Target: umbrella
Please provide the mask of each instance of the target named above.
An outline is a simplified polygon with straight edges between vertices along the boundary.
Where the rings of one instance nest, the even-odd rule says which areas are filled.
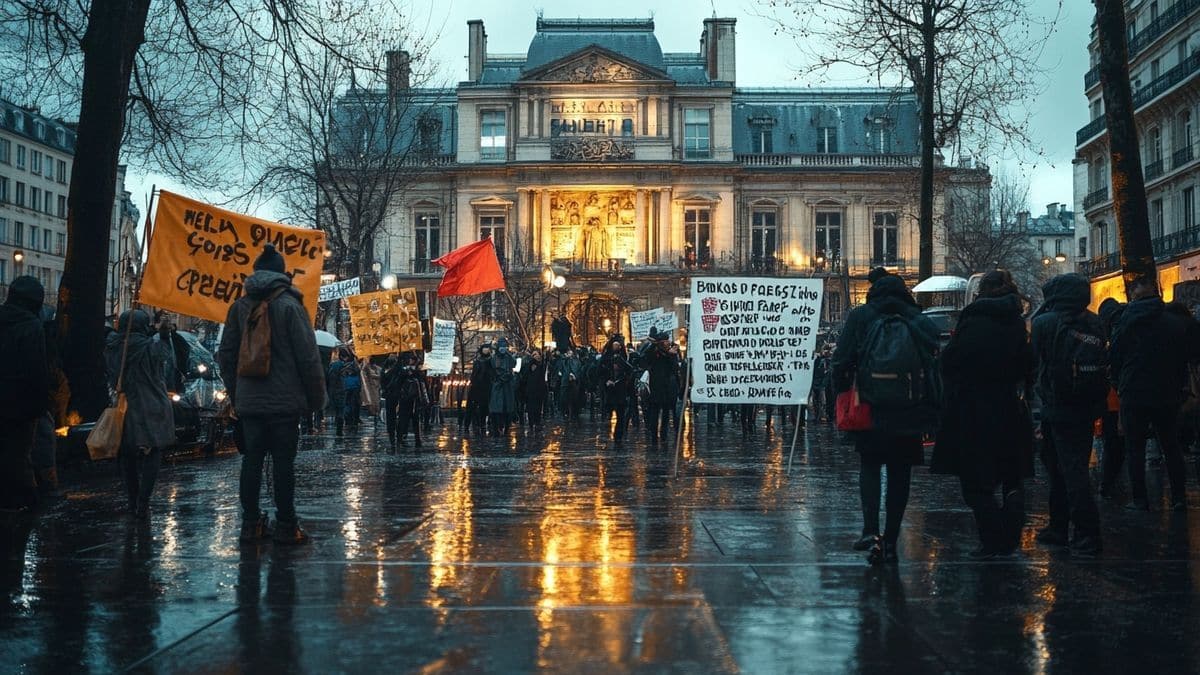
[[[336,336],[326,331],[320,330],[314,330],[317,347],[333,348],[338,346],[340,342]]]
[[[965,292],[967,287],[967,280],[960,277],[954,276],[943,275],[941,276],[932,276],[917,284],[911,291],[919,293],[928,292]]]

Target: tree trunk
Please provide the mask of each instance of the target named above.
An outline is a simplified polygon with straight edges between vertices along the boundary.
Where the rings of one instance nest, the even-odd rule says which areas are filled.
[[[1157,274],[1149,225],[1147,199],[1134,114],[1134,106],[1129,75],[1124,0],[1095,0],[1099,55],[1098,69],[1101,81],[1109,141],[1112,198],[1115,213],[1121,264],[1126,288],[1138,277]]]
[[[921,163],[919,221],[919,281],[933,276],[934,239],[933,234],[934,173],[934,149],[935,61],[935,29],[932,8],[927,1],[923,6],[923,45],[922,82],[920,87],[921,125]]]
[[[144,40],[144,31],[150,0],[92,0],[87,31],[82,40],[84,73],[75,154],[68,199],[68,245],[58,301],[58,325],[64,368],[73,394],[70,408],[87,420],[95,420],[107,404],[106,376],[103,362],[105,299],[110,229],[133,59]]]

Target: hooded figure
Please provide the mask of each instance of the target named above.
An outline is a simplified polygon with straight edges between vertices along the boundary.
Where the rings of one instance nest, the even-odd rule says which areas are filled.
[[[33,506],[36,501],[35,481],[31,455],[37,421],[48,409],[50,390],[50,372],[48,367],[43,329],[39,316],[44,299],[44,289],[34,277],[20,276],[12,281],[6,301],[0,308],[0,354],[5,355],[0,361],[0,425],[4,430],[0,435],[0,508],[25,508]]]
[[[130,503],[130,510],[142,519],[148,517],[148,504],[155,483],[163,449],[176,443],[173,409],[168,388],[176,372],[175,353],[170,341],[170,331],[164,328],[156,337],[148,313],[138,309],[124,311],[120,317],[116,330],[107,336],[104,354],[110,388],[116,390],[119,380],[127,401],[119,458],[121,462]],[[124,353],[124,376],[121,369]]]
[[[491,395],[493,374],[491,365],[492,347],[491,343],[485,343],[479,347],[472,366],[467,396],[468,397],[466,421],[466,430],[473,424],[477,434],[485,432]]]
[[[489,413],[491,417],[493,434],[507,433],[511,418],[516,410],[516,374],[513,370],[516,366],[516,358],[509,352],[507,338],[500,338],[496,344],[496,351],[491,360],[492,387],[489,403]]]

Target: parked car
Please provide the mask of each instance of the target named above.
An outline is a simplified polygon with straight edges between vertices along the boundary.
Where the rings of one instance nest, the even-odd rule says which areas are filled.
[[[177,353],[178,375],[175,391],[171,392],[175,419],[177,437],[180,444],[201,443],[206,451],[214,451],[226,434],[225,414],[227,395],[214,355],[191,332],[177,331],[174,345]]]

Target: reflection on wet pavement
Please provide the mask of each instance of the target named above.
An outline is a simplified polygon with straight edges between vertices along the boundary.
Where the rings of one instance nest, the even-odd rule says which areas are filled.
[[[68,497],[35,520],[5,515],[0,632],[0,670],[22,672],[535,672],[1098,672],[1197,672],[1200,654],[1190,638],[1200,626],[1196,589],[1200,579],[1200,514],[1139,514],[1105,506],[1106,556],[1083,562],[1036,549],[1029,530],[1021,557],[1014,561],[974,563],[965,556],[975,545],[972,522],[954,483],[918,470],[898,568],[870,570],[849,547],[860,527],[855,454],[824,428],[809,431],[787,476],[788,431],[745,439],[736,429],[699,427],[684,449],[680,478],[670,479],[672,453],[636,440],[613,447],[586,421],[579,427],[505,441],[457,438],[452,424],[430,448],[389,456],[368,432],[358,438],[306,437],[298,462],[298,508],[314,539],[308,547],[238,546],[237,455],[205,459],[185,457],[165,466],[150,524],[127,520],[114,467],[99,465],[72,476]],[[1044,485],[1033,486],[1031,527],[1042,523]]]

